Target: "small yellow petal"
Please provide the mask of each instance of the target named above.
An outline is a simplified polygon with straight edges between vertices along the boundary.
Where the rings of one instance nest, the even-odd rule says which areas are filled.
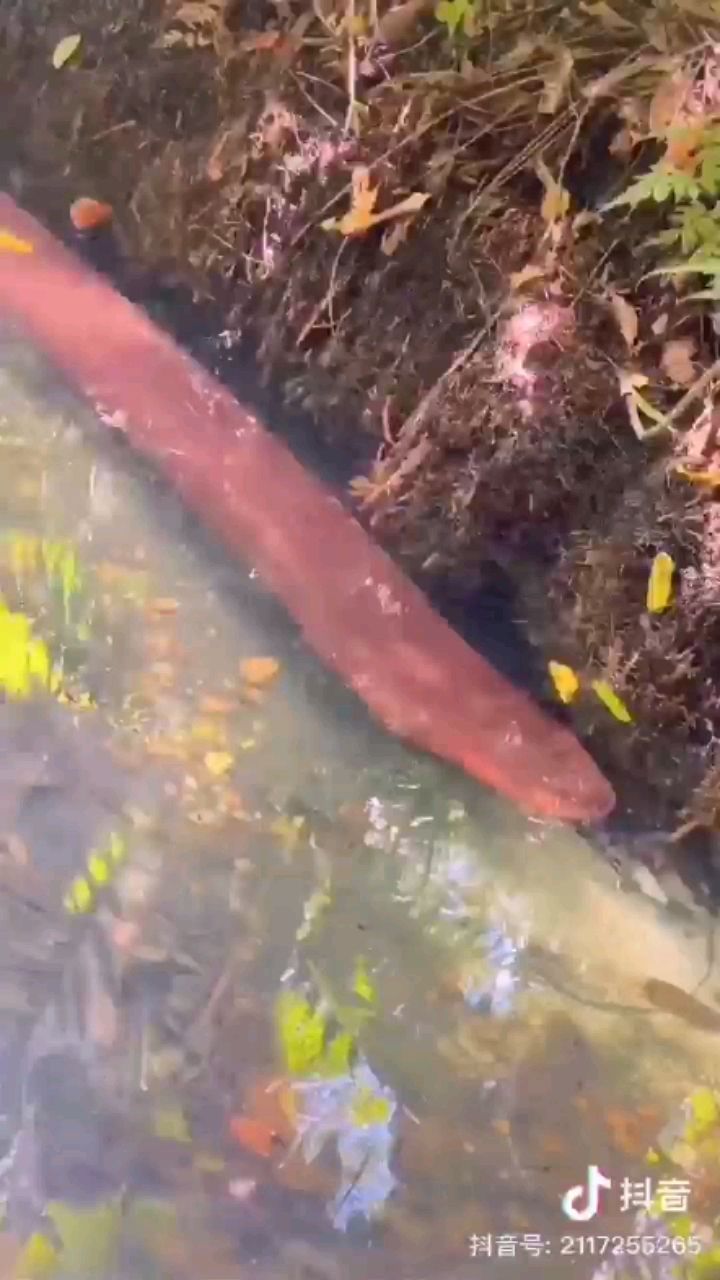
[[[623,701],[615,692],[607,681],[595,679],[592,683],[592,688],[596,695],[603,704],[617,720],[623,723],[632,723],[632,715]]]
[[[551,660],[548,664],[549,673],[558,696],[563,703],[570,703],[574,698],[579,690],[580,684],[578,677],[572,668],[564,664]]]
[[[88,859],[87,868],[90,879],[96,886],[101,886],[109,882],[111,875],[110,867],[108,861],[97,853],[92,853]]]
[[[84,877],[77,877],[73,882],[64,900],[65,909],[74,914],[86,914],[91,910],[93,903],[93,892],[89,883]]]
[[[647,595],[647,608],[649,612],[657,613],[665,610],[671,601],[673,576],[675,565],[671,556],[665,552],[659,552],[653,560],[648,580]]]
[[[204,762],[207,769],[213,776],[218,777],[229,772],[235,762],[232,753],[219,751],[217,752],[208,752],[204,758]]]

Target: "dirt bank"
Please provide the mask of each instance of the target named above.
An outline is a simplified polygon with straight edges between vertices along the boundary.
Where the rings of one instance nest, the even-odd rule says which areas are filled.
[[[433,9],[419,0],[376,11],[373,5],[214,0],[78,3],[71,18],[49,3],[10,0],[1,37],[4,185],[68,237],[70,201],[86,195],[112,203],[114,240],[124,258],[182,277],[223,315],[223,347],[256,344],[265,369],[316,416],[318,438],[367,462],[347,492],[377,536],[423,585],[469,595],[482,583],[483,565],[494,560],[515,579],[519,614],[544,656],[573,668],[582,685],[569,710],[638,822],[715,827],[720,709],[716,696],[715,483],[697,487],[697,473],[714,471],[714,436],[698,438],[702,394],[669,430],[659,422],[715,358],[710,302],[687,301],[684,279],[646,275],[659,261],[653,237],[672,225],[667,190],[629,209],[604,207],[661,158],[690,180],[701,170],[720,101],[713,39],[718,29],[710,3],[544,5],[535,9],[508,0],[502,11],[455,0]],[[661,613],[647,613],[647,579],[659,551],[673,558],[673,597]],[[592,681],[605,682],[632,719],[623,721],[593,693]],[[679,122],[697,132],[680,153],[673,128]],[[66,61],[59,41],[76,34],[82,40]],[[692,203],[711,218],[707,187]],[[708,229],[685,251],[710,246]]]

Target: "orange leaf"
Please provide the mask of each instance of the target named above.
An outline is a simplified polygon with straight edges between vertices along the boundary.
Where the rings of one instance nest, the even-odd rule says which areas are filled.
[[[666,136],[672,128],[683,121],[683,110],[692,91],[693,81],[684,71],[676,71],[663,77],[657,87],[649,106],[649,129],[652,134],[660,138]]]
[[[240,661],[240,674],[245,683],[251,686],[260,687],[267,685],[276,679],[280,671],[280,663],[274,657],[252,657]]]
[[[91,231],[107,226],[112,221],[113,215],[112,207],[108,204],[88,197],[80,197],[74,201],[70,207],[70,219],[75,230],[82,232]]]
[[[341,219],[327,219],[320,224],[324,230],[335,230],[346,236],[364,234],[373,227],[394,218],[418,212],[430,197],[428,193],[415,192],[380,213],[374,212],[378,197],[378,190],[370,186],[369,170],[364,166],[356,166],[353,171],[351,209]]]
[[[271,1158],[275,1151],[277,1140],[277,1133],[262,1121],[245,1116],[235,1115],[230,1118],[229,1125],[230,1134],[241,1146],[258,1156],[267,1159]]]

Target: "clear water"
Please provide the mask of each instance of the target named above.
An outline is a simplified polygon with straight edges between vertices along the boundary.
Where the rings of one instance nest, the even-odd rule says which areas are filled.
[[[249,567],[229,564],[161,484],[106,433],[17,335],[0,332],[0,587],[8,607],[29,617],[58,669],[55,689],[0,708],[0,1133],[6,1203],[2,1274],[140,1278],[362,1278],[596,1274],[602,1261],[581,1238],[631,1234],[640,1200],[623,1208],[620,1182],[658,1176],[645,1159],[691,1094],[717,1083],[720,1038],[650,1006],[643,989],[649,977],[672,983],[720,1010],[711,921],[697,908],[680,909],[620,885],[608,864],[575,831],[528,821],[474,783],[388,738],[315,659]],[[563,1192],[584,1179],[590,1164],[614,1180],[596,1220],[572,1224],[560,1209]],[[89,904],[75,882],[94,851],[108,865],[114,839],[119,853],[106,885],[91,884]],[[278,673],[260,687],[246,659],[274,659]],[[473,1257],[469,1238],[492,1235]],[[695,1205],[705,1225],[718,1210]]]

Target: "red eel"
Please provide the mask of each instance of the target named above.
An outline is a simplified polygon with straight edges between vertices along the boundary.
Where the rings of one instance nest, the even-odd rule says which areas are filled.
[[[461,766],[467,773],[502,792],[528,814],[571,821],[599,820],[614,807],[613,789],[571,732],[549,717],[462,640],[432,608],[426,598],[343,507],[247,409],[133,305],[81,261],[8,196],[0,193],[0,228],[31,244],[30,254],[0,248],[0,309],[55,363],[110,424],[123,429],[133,447],[156,463],[189,505],[232,551],[254,565],[267,586],[282,600],[316,653],[343,678],[387,729],[416,746]]]

